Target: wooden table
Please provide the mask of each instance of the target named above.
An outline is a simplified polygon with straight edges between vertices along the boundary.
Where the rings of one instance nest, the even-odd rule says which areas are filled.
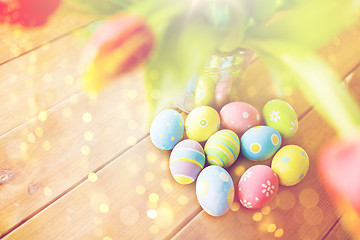
[[[295,143],[305,148],[311,159],[309,173],[301,183],[293,187],[281,187],[275,199],[270,205],[258,210],[244,209],[236,199],[226,216],[215,218],[207,215],[198,204],[195,194],[195,184],[181,186],[172,179],[168,166],[169,152],[157,150],[151,143],[145,119],[146,105],[141,73],[134,73],[121,78],[96,97],[87,95],[79,86],[79,70],[77,64],[84,41],[83,37],[97,20],[91,16],[79,15],[62,6],[45,27],[29,30],[0,26],[1,45],[0,50],[0,147],[0,238],[8,239],[169,239],[271,239],[275,238],[290,239],[352,239],[340,224],[342,213],[337,212],[331,198],[318,180],[316,163],[318,151],[325,142],[335,136],[334,132],[313,109],[314,103],[307,102],[298,92],[292,93],[286,100],[293,105],[299,117],[299,131],[295,137],[286,140],[284,144]],[[355,97],[360,103],[360,27],[349,30],[318,51],[343,78]],[[241,99],[261,109],[265,102],[275,97],[272,84],[264,66],[259,60],[249,67],[246,79],[240,84],[243,91]],[[242,174],[253,163],[241,157],[229,170],[236,184]]]

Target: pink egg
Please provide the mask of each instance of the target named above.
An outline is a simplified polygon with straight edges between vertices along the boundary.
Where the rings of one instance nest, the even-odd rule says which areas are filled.
[[[251,105],[247,103],[243,102],[232,102],[227,104],[221,109],[220,114],[223,128],[229,129],[239,134],[243,133],[251,127],[256,126],[260,124],[260,115],[257,109]]]
[[[238,194],[240,202],[244,207],[254,209],[263,207],[269,203],[275,196],[278,190],[279,186],[279,181],[278,177],[274,171],[270,167],[263,165],[256,165],[246,170],[242,176],[239,182],[238,187]]]

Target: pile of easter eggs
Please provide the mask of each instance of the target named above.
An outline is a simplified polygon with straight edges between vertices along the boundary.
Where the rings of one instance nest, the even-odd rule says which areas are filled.
[[[156,147],[163,150],[171,150],[169,166],[171,174],[176,181],[181,184],[190,184],[196,180],[196,195],[200,205],[207,213],[213,216],[221,216],[229,210],[234,200],[235,193],[233,180],[225,168],[230,167],[238,158],[240,153],[249,160],[259,162],[273,157],[271,167],[264,165],[256,165],[246,170],[241,177],[238,186],[238,195],[240,203],[246,208],[260,208],[268,204],[275,196],[280,185],[287,186],[293,186],[302,180],[309,168],[309,159],[304,149],[296,145],[286,145],[281,148],[282,138],[288,138],[294,136],[298,128],[298,118],[293,108],[287,103],[276,98],[266,103],[263,109],[263,115],[266,125],[260,125],[260,115],[258,110],[250,104],[243,102],[232,102],[224,105],[219,114],[214,108],[207,106],[198,107],[191,111],[184,122],[182,116],[176,111],[172,109],[165,110],[158,114],[151,125],[150,134],[151,140]],[[185,128],[187,139],[183,140]]]

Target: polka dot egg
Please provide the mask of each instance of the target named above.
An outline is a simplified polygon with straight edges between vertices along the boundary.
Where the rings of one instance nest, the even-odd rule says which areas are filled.
[[[251,128],[245,132],[241,138],[241,151],[245,157],[251,160],[259,161],[267,159],[274,155],[276,151],[280,148],[282,140],[279,132],[272,128],[268,126],[258,126]]]
[[[214,133],[219,129],[220,123],[220,119],[219,115],[215,109],[211,107],[207,106],[202,106],[196,108],[190,112],[186,119],[185,127],[188,138],[201,142],[205,141]]]
[[[238,156],[240,152],[240,142],[238,137],[233,131],[229,130],[222,130],[217,132],[210,137],[206,143],[204,148],[207,158],[208,163],[213,165],[217,165],[221,167],[229,167],[234,163]]]
[[[178,143],[174,148],[171,153],[169,167],[170,165],[170,171],[173,177],[178,183],[183,184],[189,184],[194,182],[200,171],[204,168],[205,160],[205,156],[204,151],[202,147],[199,143],[195,141],[190,139],[186,139]]]
[[[256,165],[246,170],[240,179],[238,186],[238,193],[240,203],[246,208],[253,208],[251,209],[261,208],[268,204],[275,196],[278,190],[279,186],[279,181],[278,177],[274,171],[270,167],[263,165]]]
[[[176,111],[172,109],[168,109],[161,112],[156,116],[151,125],[150,132],[150,137],[153,144],[158,148],[164,150],[170,150],[182,139],[184,132],[184,122],[182,116]]]
[[[223,128],[229,129],[239,134],[243,134],[245,131],[254,126],[259,125],[260,121],[260,115],[257,109],[251,105],[247,103],[243,102],[232,102],[227,104],[221,109],[220,114]]]
[[[212,216],[221,216],[225,214],[230,208],[233,202],[234,196],[234,186],[231,177],[226,170],[218,166],[207,166],[199,175],[196,184],[196,195],[199,203],[205,212]]]
[[[292,186],[300,182],[304,177],[308,171],[309,167],[309,159],[307,154],[304,149],[296,145],[288,145],[281,148],[275,155],[272,161],[271,168],[276,172],[279,177],[281,185],[288,186]]]
[[[298,120],[297,115],[294,109],[287,102],[277,99],[270,101],[266,103],[263,109],[264,118],[267,126],[273,127],[275,129],[284,137],[287,138],[294,136],[298,129]]]

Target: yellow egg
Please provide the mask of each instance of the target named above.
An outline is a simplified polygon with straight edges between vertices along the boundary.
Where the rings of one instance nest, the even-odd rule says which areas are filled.
[[[308,171],[309,167],[309,158],[307,154],[304,149],[296,145],[286,145],[279,150],[275,155],[272,161],[271,167],[278,176],[280,181],[280,184],[286,186],[292,186],[300,182],[305,176]]]
[[[214,133],[219,129],[220,123],[220,118],[218,112],[214,108],[207,106],[202,106],[194,109],[190,113],[186,119],[185,124],[186,133],[189,138],[201,142],[205,141]]]

